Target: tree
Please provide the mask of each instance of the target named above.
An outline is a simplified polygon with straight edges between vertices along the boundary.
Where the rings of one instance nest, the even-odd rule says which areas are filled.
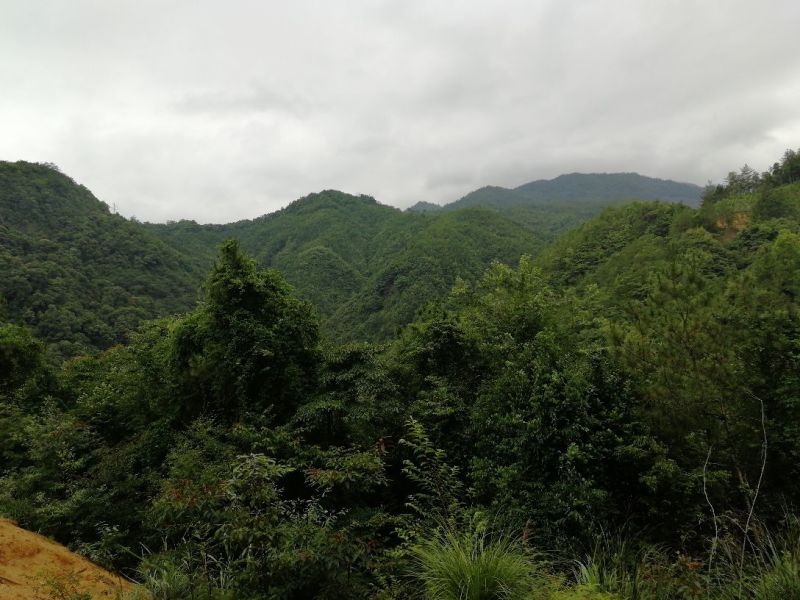
[[[44,368],[44,345],[33,337],[27,329],[10,324],[0,325],[0,394],[9,394],[39,372]]]
[[[219,257],[206,283],[206,298],[197,310],[177,322],[172,331],[172,373],[180,382],[180,403],[176,408],[192,416],[206,411],[230,419],[238,418],[247,412],[270,412],[280,421],[287,419],[315,386],[318,360],[318,323],[311,306],[295,297],[282,276],[274,270],[259,270],[253,261],[242,254],[236,241],[228,241],[221,246]]]

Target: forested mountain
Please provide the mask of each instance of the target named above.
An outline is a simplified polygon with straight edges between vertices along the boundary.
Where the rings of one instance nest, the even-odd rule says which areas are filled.
[[[140,224],[115,215],[88,191],[51,166],[19,162],[0,164],[0,294],[5,300],[9,319],[32,327],[37,336],[52,343],[52,352],[66,357],[108,347],[123,340],[143,320],[188,311],[194,306],[204,274],[209,269],[221,241],[235,237],[262,264],[280,269],[303,297],[313,301],[322,318],[325,331],[345,339],[381,339],[392,333],[396,327],[409,322],[426,303],[444,295],[458,276],[476,276],[494,260],[512,263],[523,254],[536,252],[547,240],[494,213],[475,209],[435,218],[408,213],[377,203],[374,199],[330,191],[310,195],[277,212],[251,221],[207,226],[184,221],[165,225]]]
[[[284,209],[254,220],[219,226],[182,222],[165,225],[147,225],[149,230],[177,249],[189,247],[206,268],[212,263],[217,242],[229,238],[239,240],[243,248],[262,264],[280,270],[301,295],[317,307],[323,319],[323,329],[339,339],[383,339],[398,326],[410,322],[418,310],[448,292],[457,276],[475,277],[495,259],[510,264],[524,254],[535,254],[550,237],[534,234],[491,210],[473,209],[435,216],[411,214],[378,203],[370,197],[357,197],[335,191],[326,191],[302,198]]]
[[[428,211],[437,209],[452,210],[469,206],[483,206],[505,209],[513,207],[552,206],[575,204],[593,204],[605,205],[627,200],[657,200],[682,203],[692,206],[698,206],[703,189],[697,185],[643,176],[636,173],[570,173],[548,180],[536,180],[511,189],[497,186],[482,187],[453,202],[440,206],[429,203],[419,203],[408,210]]]
[[[0,297],[11,320],[31,327],[36,335],[52,344],[53,351],[62,356],[78,355],[126,341],[128,333],[144,320],[185,311],[196,302],[201,274],[183,254],[171,248],[138,224],[113,213],[88,191],[52,166],[20,162],[0,162]]]
[[[44,359],[45,346],[17,324],[0,324],[0,512],[142,582],[139,598],[217,600],[303,599],[510,598],[522,600],[782,600],[799,597],[800,579],[797,508],[800,494],[800,154],[789,152],[766,173],[733,172],[723,185],[706,188],[700,208],[659,201],[615,206],[512,267],[495,261],[480,277],[457,281],[445,298],[384,344],[335,344],[320,331],[313,305],[299,298],[276,269],[262,269],[233,240],[222,243],[197,306],[186,314],[146,323],[126,344],[56,366]],[[335,213],[350,202],[385,215],[387,225],[403,214],[362,199],[325,193],[289,206],[288,215]],[[417,214],[434,242],[463,243],[473,225]],[[483,222],[491,212],[456,211],[443,216]],[[329,241],[342,257],[365,241]],[[425,257],[447,245],[419,249]],[[287,237],[274,250],[299,242]],[[219,232],[202,227],[209,242]]]
[[[573,173],[559,176],[550,180],[537,180],[512,189],[496,186],[486,186],[470,193],[458,200],[441,206],[429,203],[418,203],[407,210],[418,212],[435,212],[448,211],[477,206],[494,209],[514,221],[549,239],[590,219],[609,206],[637,200],[656,200],[699,206],[702,188],[697,185],[647,177],[634,173],[613,173],[591,174]]]
[[[425,304],[443,297],[457,277],[474,278],[495,259],[510,265],[524,254],[534,255],[561,233],[595,216],[606,206],[632,199],[656,199],[697,204],[701,187],[629,174],[568,175],[548,181],[531,182],[514,190],[492,187],[479,190],[445,207],[422,202],[403,213],[365,196],[357,197],[331,190],[299,199],[286,208],[257,219],[225,225],[200,225],[185,221],[164,225],[145,224],[150,230],[179,251],[190,249],[198,268],[209,268],[217,244],[228,237],[241,241],[242,247],[262,264],[279,269],[301,294],[319,309],[325,332],[339,339],[384,340],[398,326],[408,323]]]
[[[424,201],[420,201],[405,209],[410,212],[418,212],[422,213],[431,212],[437,212],[442,210],[442,206],[434,203]]]
[[[212,264],[219,243],[233,237],[263,265],[279,269],[302,297],[313,302],[322,319],[323,331],[337,339],[385,340],[398,326],[409,323],[423,306],[444,296],[458,276],[473,279],[495,259],[510,264],[525,254],[535,254],[559,233],[593,216],[604,203],[507,208],[503,214],[480,206],[430,215],[398,210],[366,197],[328,191],[309,195],[276,212],[256,219],[223,225],[201,225],[188,221],[166,224],[141,224],[113,214],[87,190],[51,166],[19,162],[0,164],[0,289],[11,320],[31,326],[37,336],[50,342],[53,353],[66,357],[119,344],[142,320],[191,310],[196,300],[202,276]]]
[[[0,293],[6,300],[11,320],[31,326],[37,336],[52,343],[52,351],[64,357],[108,347],[122,341],[142,320],[188,311],[194,306],[204,272],[210,268],[220,242],[230,238],[239,240],[243,249],[263,265],[279,269],[300,294],[318,309],[324,332],[338,340],[385,340],[400,326],[411,322],[420,309],[444,296],[458,277],[474,278],[495,259],[510,265],[523,255],[535,255],[559,233],[586,221],[624,193],[640,193],[644,199],[660,192],[666,199],[684,200],[693,186],[630,175],[570,175],[547,182],[534,182],[513,190],[486,187],[436,213],[405,212],[378,203],[372,198],[329,190],[299,199],[283,209],[256,219],[221,225],[199,225],[188,220],[167,224],[141,224],[113,214],[87,190],[51,166],[19,162],[0,164]]]

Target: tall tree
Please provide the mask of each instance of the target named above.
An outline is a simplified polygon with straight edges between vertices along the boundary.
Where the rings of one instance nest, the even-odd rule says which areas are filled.
[[[206,283],[206,298],[196,311],[176,323],[172,332],[173,374],[181,379],[182,409],[194,414],[208,411],[234,420],[246,412],[270,412],[279,420],[286,420],[316,384],[318,356],[318,322],[310,304],[297,299],[281,275],[273,270],[259,270],[253,261],[242,254],[236,241],[228,241],[221,246],[219,257]]]

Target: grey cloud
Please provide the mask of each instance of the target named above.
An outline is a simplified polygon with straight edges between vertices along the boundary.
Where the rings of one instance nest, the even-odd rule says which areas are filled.
[[[601,0],[582,2],[504,0],[496,2],[425,0],[405,2],[366,0],[343,3],[182,0],[173,1],[32,0],[27,2],[0,1],[4,5],[0,31],[0,159],[52,161],[123,213],[154,221],[183,218],[220,222],[255,216],[276,209],[309,192],[331,187],[372,196],[401,207],[422,200],[444,203],[486,184],[511,186],[572,171],[631,171],[699,183],[720,178],[743,161],[764,169],[788,147],[800,147],[800,4],[794,0],[713,3],[696,0]]]
[[[258,85],[251,89],[237,92],[214,90],[200,91],[186,94],[176,101],[173,106],[175,111],[178,115],[238,115],[263,112],[283,112],[300,117],[309,110],[309,103],[306,99],[298,95],[294,95],[275,89],[277,86],[268,87]]]
[[[435,171],[425,178],[425,189],[435,192],[441,189],[447,190],[459,186],[470,186],[475,182],[475,178],[473,174],[467,173],[462,170],[448,170],[444,171]]]

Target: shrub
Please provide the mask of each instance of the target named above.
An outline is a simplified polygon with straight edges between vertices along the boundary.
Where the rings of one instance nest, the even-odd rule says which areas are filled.
[[[507,534],[491,535],[482,524],[463,533],[448,527],[441,527],[436,536],[412,547],[412,553],[416,560],[415,577],[420,581],[429,600],[499,600],[532,599],[538,588],[544,584],[533,555],[520,539]]]

